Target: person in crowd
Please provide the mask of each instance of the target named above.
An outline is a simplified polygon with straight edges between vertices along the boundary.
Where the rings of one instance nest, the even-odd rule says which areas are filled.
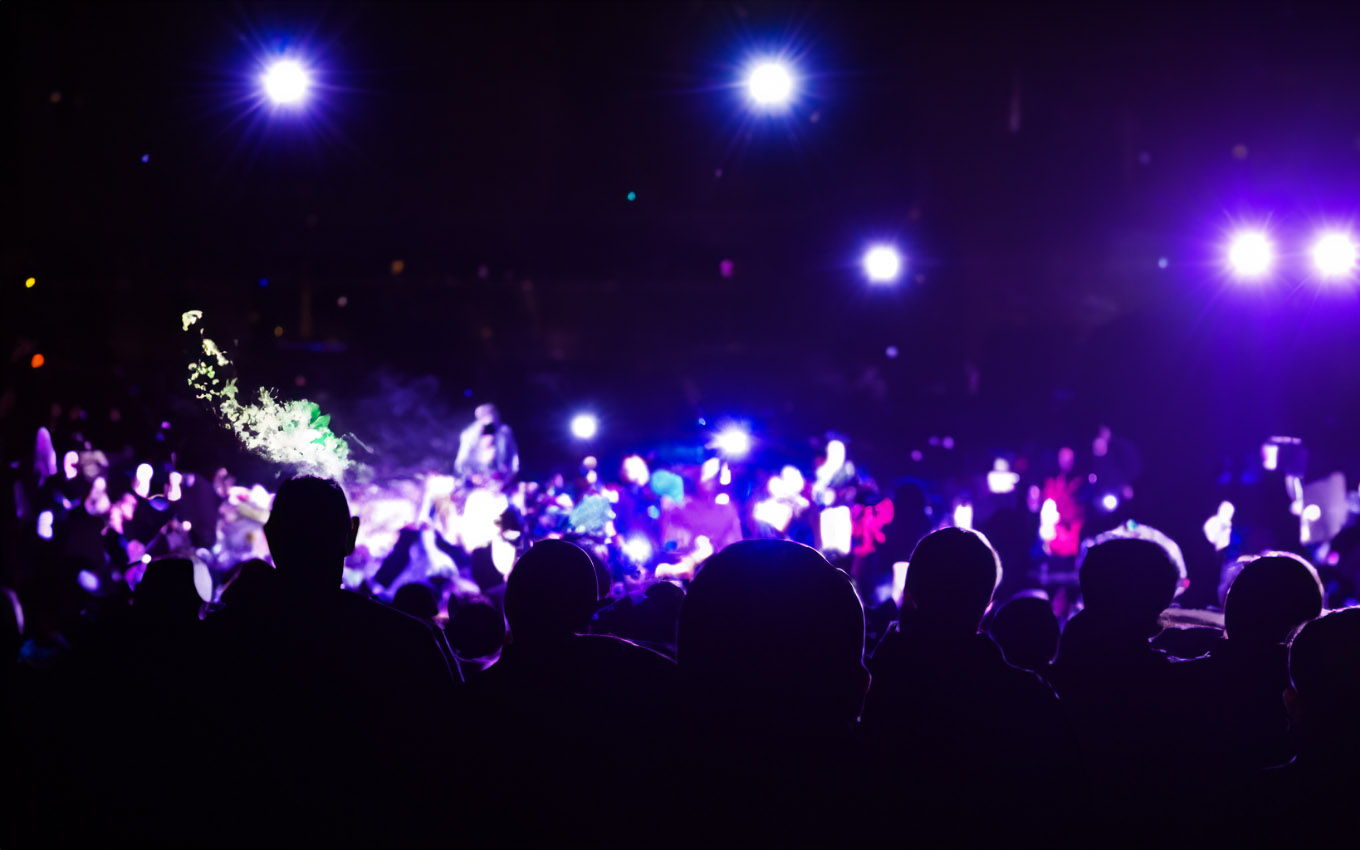
[[[1065,627],[1050,678],[1072,723],[1076,743],[1091,772],[1083,815],[1100,820],[1128,818],[1132,835],[1148,838],[1166,828],[1174,813],[1157,802],[1168,786],[1190,781],[1190,773],[1170,774],[1165,770],[1184,739],[1183,700],[1169,656],[1149,642],[1161,631],[1160,615],[1173,601],[1185,573],[1168,547],[1156,539],[1115,536],[1098,538],[1079,561],[1079,582],[1085,606]]]
[[[1031,671],[1046,679],[1059,644],[1060,627],[1049,599],[1040,592],[1023,592],[1011,598],[997,609],[986,631],[1000,648],[1007,663],[1021,669]]]
[[[662,774],[654,752],[626,746],[620,739],[622,731],[640,723],[653,723],[675,709],[675,664],[660,654],[616,637],[587,634],[590,618],[600,598],[596,567],[586,551],[567,541],[548,539],[536,543],[519,559],[506,582],[504,604],[510,636],[499,661],[472,681],[471,695],[478,728],[494,730],[486,739],[495,742],[493,754],[485,760],[489,772],[499,778],[491,784],[515,788],[515,795],[489,804],[504,815],[505,841],[532,844],[595,834],[597,788],[580,780],[584,769],[621,789],[653,786]],[[625,840],[622,834],[599,839],[606,844]],[[533,817],[518,816],[521,810],[534,812]]]
[[[502,421],[495,405],[485,402],[474,410],[474,421],[461,431],[458,453],[454,465],[454,473],[467,486],[475,487],[493,485],[501,488],[515,478],[519,470],[519,454],[512,429]]]
[[[1300,625],[1319,616],[1323,605],[1322,587],[1315,568],[1294,554],[1273,553],[1247,560],[1228,589],[1224,610],[1226,632],[1206,657],[1174,666],[1188,699],[1185,738],[1190,752],[1227,774],[1257,770],[1288,762],[1294,755],[1282,693],[1288,686],[1288,640]]]
[[[870,679],[863,662],[864,616],[862,604],[847,574],[831,566],[817,550],[791,541],[749,540],[730,545],[707,561],[690,587],[680,610],[677,650],[685,693],[681,718],[686,720],[677,790],[693,802],[687,837],[695,840],[719,830],[733,845],[818,845],[838,841],[849,792],[856,787],[857,773],[852,754],[853,731]]]
[[[875,678],[864,709],[865,736],[880,762],[885,794],[912,794],[919,803],[923,828],[940,842],[965,845],[1030,839],[1041,793],[1052,793],[1058,780],[1055,751],[1060,727],[1057,701],[1051,688],[1035,674],[1009,665],[994,640],[978,629],[1001,577],[1001,561],[981,532],[948,527],[925,536],[912,551],[906,578],[906,602],[897,627],[886,635],[873,654],[869,668]],[[972,789],[984,782],[997,789],[993,818],[969,817]]]
[[[435,793],[419,769],[430,742],[453,718],[455,676],[429,624],[340,588],[344,560],[353,550],[359,520],[351,517],[345,494],[335,482],[303,475],[286,481],[279,489],[264,529],[276,569],[265,605],[241,611],[228,604],[208,621],[213,662],[218,666],[214,696],[222,733],[217,758],[224,760],[220,777],[252,775],[261,779],[252,796],[258,804],[228,825],[227,843],[269,835],[271,840],[299,837],[341,844],[414,841],[419,836],[400,833],[386,815]],[[337,807],[350,788],[361,784],[374,790],[368,807]],[[409,829],[421,828],[419,817],[402,821]]]

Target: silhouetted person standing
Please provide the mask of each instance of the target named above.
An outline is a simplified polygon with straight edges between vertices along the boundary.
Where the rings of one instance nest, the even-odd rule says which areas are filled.
[[[998,645],[978,628],[1002,575],[999,558],[982,533],[948,527],[925,536],[912,553],[906,578],[907,601],[896,629],[888,632],[872,657],[869,668],[875,678],[864,709],[865,733],[884,774],[884,791],[895,797],[911,795],[913,816],[906,824],[899,818],[890,826],[930,837],[933,842],[954,845],[992,844],[1002,840],[1012,844],[1038,840],[1028,821],[1057,777],[1052,752],[1059,727],[1057,701],[1051,689],[1036,675],[1007,664]],[[978,794],[985,791],[986,817],[977,817]]]
[[[222,666],[219,692],[225,741],[221,755],[228,783],[250,783],[249,805],[226,825],[242,832],[221,836],[224,842],[284,843],[290,839],[342,844],[409,843],[419,838],[417,821],[389,819],[399,808],[420,810],[422,794],[433,794],[434,765],[428,763],[428,745],[456,718],[451,714],[454,677],[429,625],[340,587],[344,559],[353,551],[358,525],[338,484],[317,478],[300,476],[281,485],[264,529],[276,567],[267,598],[240,610],[227,607],[209,621],[215,657]],[[366,804],[360,807],[341,805],[354,788],[365,788]]]
[[[812,548],[784,540],[750,540],[733,544],[708,560],[692,584],[681,607],[678,628],[678,659],[686,692],[681,715],[689,733],[681,739],[683,757],[677,792],[691,802],[686,838],[743,846],[823,845],[844,841],[852,827],[850,798],[859,779],[852,756],[852,734],[870,678],[863,664],[864,616],[862,605],[849,577]]]

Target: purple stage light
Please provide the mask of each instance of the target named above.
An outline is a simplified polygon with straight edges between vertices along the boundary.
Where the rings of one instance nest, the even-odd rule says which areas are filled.
[[[787,66],[777,61],[763,61],[754,65],[747,77],[746,84],[749,97],[757,106],[767,109],[778,109],[786,106],[792,98],[794,87],[794,79]]]
[[[739,426],[733,425],[725,428],[717,434],[711,446],[716,448],[725,456],[731,459],[739,459],[750,453],[752,446],[752,438],[748,431]]]
[[[589,440],[594,438],[598,432],[599,423],[597,417],[588,413],[581,413],[573,417],[570,424],[570,429],[574,437],[581,440]]]
[[[1334,278],[1348,276],[1355,271],[1360,253],[1349,235],[1345,233],[1334,232],[1322,235],[1313,246],[1312,253],[1314,263],[1317,270],[1323,277]]]
[[[311,84],[311,75],[297,60],[283,59],[270,64],[262,75],[261,80],[265,93],[272,102],[279,105],[289,105],[298,104],[305,100]]]
[[[1246,232],[1235,236],[1230,245],[1228,259],[1231,269],[1236,276],[1243,278],[1260,278],[1269,272],[1274,262],[1274,249],[1269,239],[1262,232]]]
[[[863,258],[863,265],[866,276],[871,283],[889,283],[895,281],[900,275],[903,263],[902,257],[896,248],[890,245],[883,244],[873,246],[866,252]]]

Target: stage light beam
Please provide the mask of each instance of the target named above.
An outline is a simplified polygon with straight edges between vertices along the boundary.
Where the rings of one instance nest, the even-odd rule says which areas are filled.
[[[787,105],[793,94],[794,82],[790,71],[784,64],[774,61],[766,61],[758,64],[753,68],[747,78],[747,91],[752,101],[759,106],[767,108],[779,108]]]
[[[1360,251],[1347,233],[1328,233],[1321,236],[1314,245],[1312,255],[1316,269],[1323,277],[1332,278],[1348,276],[1355,271]]]
[[[1235,275],[1242,278],[1260,278],[1269,272],[1274,262],[1274,248],[1268,238],[1261,232],[1249,232],[1237,235],[1231,243],[1228,257],[1230,265]]]
[[[891,283],[899,278],[903,263],[901,255],[896,248],[890,245],[874,245],[866,252],[863,258],[863,267],[868,280],[872,283]]]
[[[270,65],[260,78],[266,94],[273,103],[280,105],[290,105],[300,103],[305,99],[311,84],[310,74],[296,60],[287,59],[277,61]]]

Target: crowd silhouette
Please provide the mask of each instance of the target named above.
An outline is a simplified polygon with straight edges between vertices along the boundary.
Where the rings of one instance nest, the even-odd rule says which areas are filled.
[[[1154,641],[1186,575],[1164,542],[1152,538],[1098,537],[1079,561],[1082,609],[1061,628],[1049,601],[1032,593],[996,601],[1005,566],[986,536],[976,531],[895,524],[889,538],[909,554],[903,606],[885,631],[869,625],[855,583],[813,548],[786,540],[737,541],[709,557],[686,587],[664,581],[621,606],[588,552],[565,540],[541,539],[519,558],[503,587],[503,612],[486,602],[464,606],[441,628],[434,598],[410,589],[389,606],[341,588],[341,574],[358,532],[343,490],[331,481],[299,476],[280,487],[265,529],[272,560],[243,562],[216,607],[202,603],[192,561],[168,559],[150,562],[131,602],[67,631],[71,644],[48,663],[17,659],[25,609],[6,593],[3,709],[9,734],[4,846],[884,846],[1346,846],[1360,738],[1360,609],[1323,613],[1323,591],[1312,565],[1293,555],[1244,558],[1227,592],[1224,631],[1200,659],[1176,660]]]

